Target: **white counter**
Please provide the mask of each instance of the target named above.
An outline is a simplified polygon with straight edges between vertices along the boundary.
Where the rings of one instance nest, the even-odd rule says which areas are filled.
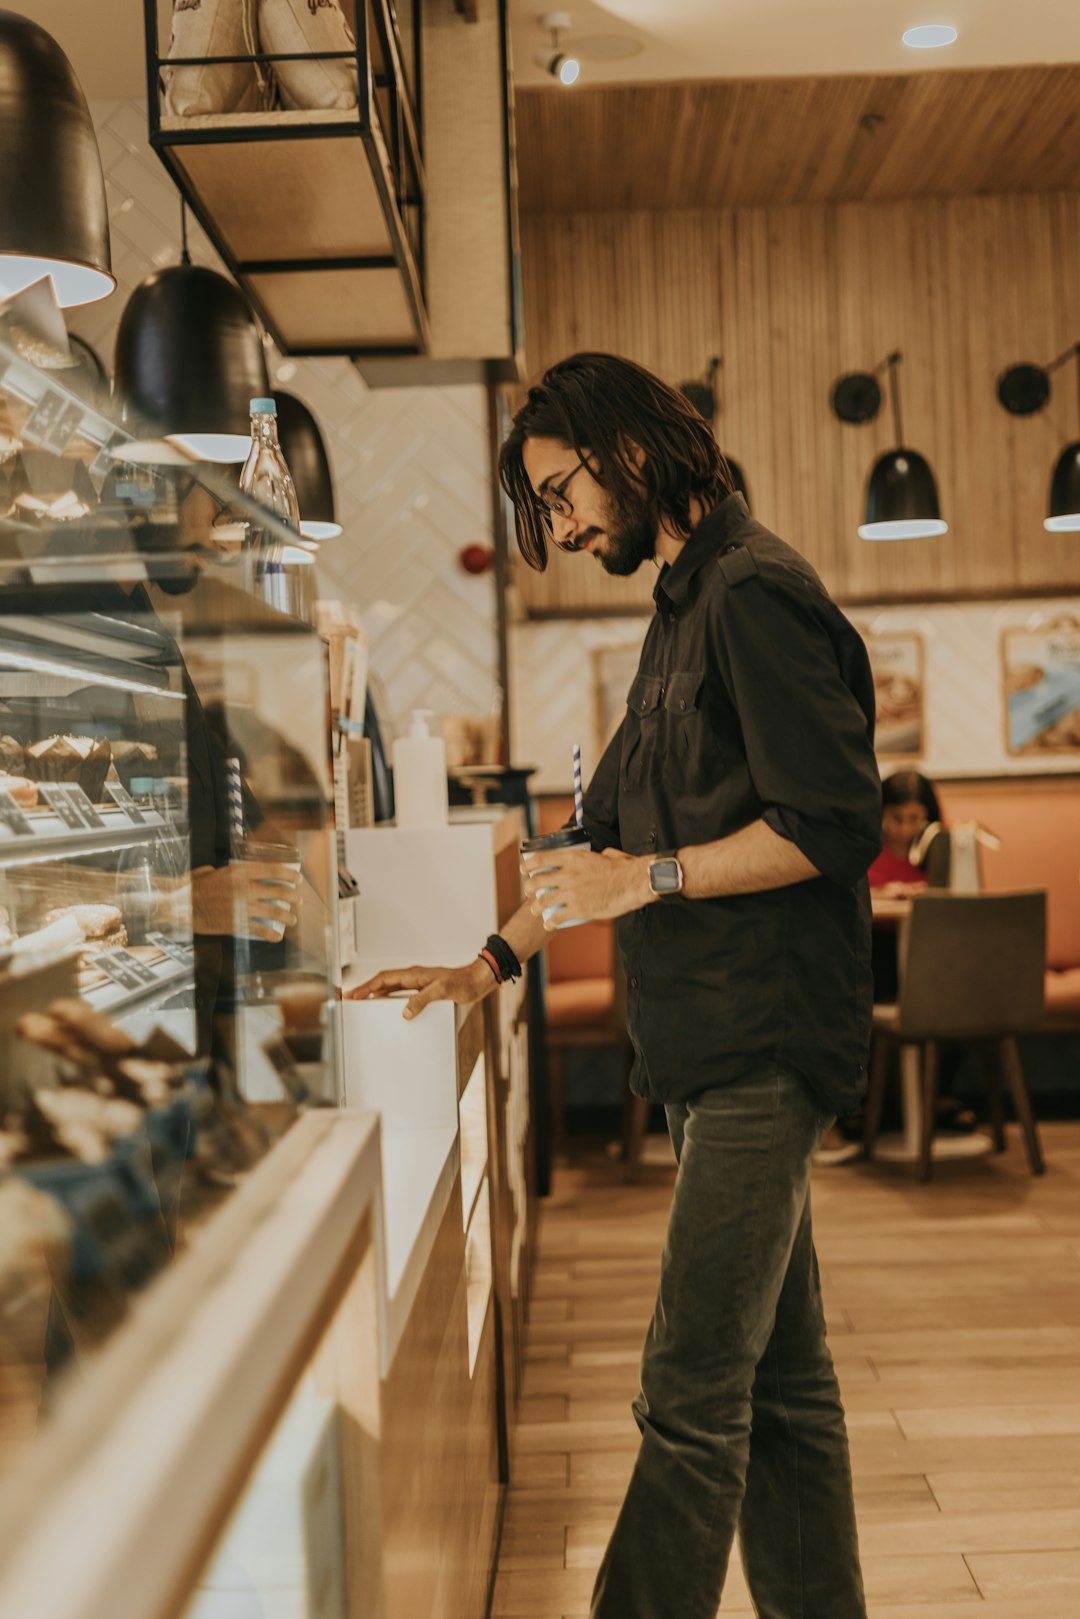
[[[447,1002],[431,1005],[412,1023],[403,1018],[405,998],[338,1003],[340,1047],[346,1107],[372,1110],[380,1114],[382,1133],[383,1236],[380,1275],[380,1334],[384,1377],[389,1372],[458,1175],[460,1164],[457,1077],[457,1008]]]

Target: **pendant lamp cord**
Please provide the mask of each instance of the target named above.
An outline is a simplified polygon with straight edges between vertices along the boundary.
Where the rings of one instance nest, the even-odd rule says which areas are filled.
[[[713,394],[714,406],[718,407],[717,392],[717,376],[722,364],[722,358],[718,356],[712,356],[708,364],[705,376],[705,382]]]
[[[904,444],[898,376],[899,366],[902,360],[902,353],[896,352],[889,356],[886,363],[889,369],[890,391],[896,441],[897,448],[903,448]]]
[[[1045,367],[1045,371],[1048,376],[1074,357],[1080,362],[1080,341],[1073,344],[1053,361]],[[1078,410],[1080,410],[1080,364],[1078,364],[1077,371],[1078,403]]]
[[[181,195],[180,203],[181,225],[181,265],[190,267],[191,261],[188,243],[187,212],[186,199]]]

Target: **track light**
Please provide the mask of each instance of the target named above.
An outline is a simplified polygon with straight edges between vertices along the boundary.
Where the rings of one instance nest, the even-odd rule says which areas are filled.
[[[1050,375],[1073,358],[1080,360],[1080,343],[1075,343],[1044,368],[1026,362],[1007,369],[998,379],[997,394],[999,401],[1010,414],[1024,416],[1035,414],[1045,406],[1051,394]],[[1050,532],[1080,532],[1080,440],[1074,440],[1062,450],[1052,473],[1048,515],[1044,520],[1044,528]],[[1078,387],[1080,387],[1080,366],[1078,366]]]
[[[539,67],[566,86],[572,85],[579,79],[581,68],[577,58],[562,49],[559,35],[572,27],[572,15],[567,12],[550,12],[540,18],[541,27],[551,34],[551,47],[542,47],[534,51],[534,61]]]
[[[948,525],[941,517],[937,489],[932,469],[922,454],[903,446],[898,371],[903,356],[898,352],[889,355],[873,373],[851,373],[835,383],[832,395],[833,411],[842,422],[857,425],[874,421],[881,407],[881,389],[876,377],[884,370],[888,370],[896,448],[879,457],[871,470],[866,493],[864,522],[858,528],[860,538],[870,541],[888,541],[941,536],[948,532]]]

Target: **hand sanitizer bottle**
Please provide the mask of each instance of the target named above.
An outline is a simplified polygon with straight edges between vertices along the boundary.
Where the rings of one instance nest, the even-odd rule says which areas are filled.
[[[393,768],[397,828],[424,829],[445,826],[448,822],[448,795],[445,745],[442,737],[430,735],[427,722],[432,716],[432,711],[419,709],[414,711],[409,735],[396,739],[393,746]]]

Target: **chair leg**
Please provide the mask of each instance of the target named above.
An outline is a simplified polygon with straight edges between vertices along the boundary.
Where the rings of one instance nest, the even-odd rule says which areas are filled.
[[[639,1166],[641,1150],[648,1125],[650,1110],[650,1104],[648,1100],[629,1093],[626,1104],[626,1125],[624,1135],[625,1178],[629,1182],[636,1180]]]
[[[549,1102],[551,1119],[553,1156],[563,1156],[566,1147],[565,1050],[562,1046],[548,1045],[548,1058]]]
[[[937,1106],[940,1059],[940,1048],[936,1041],[927,1041],[923,1046],[922,1109],[920,1151],[918,1175],[920,1182],[930,1181],[932,1166],[932,1145]]]
[[[979,1057],[985,1080],[988,1100],[988,1108],[993,1142],[996,1153],[1004,1153],[1006,1149],[1003,1108],[997,1052],[993,1044],[989,1043],[979,1046]]]
[[[876,1140],[879,1133],[884,1106],[886,1082],[891,1043],[886,1035],[879,1034],[873,1038],[870,1055],[867,1096],[864,1106],[863,1129],[863,1148],[867,1161],[872,1158]]]
[[[999,1046],[1002,1065],[1018,1120],[1023,1132],[1031,1174],[1035,1176],[1042,1175],[1045,1167],[1035,1119],[1017,1042],[1013,1037],[1001,1039]]]

